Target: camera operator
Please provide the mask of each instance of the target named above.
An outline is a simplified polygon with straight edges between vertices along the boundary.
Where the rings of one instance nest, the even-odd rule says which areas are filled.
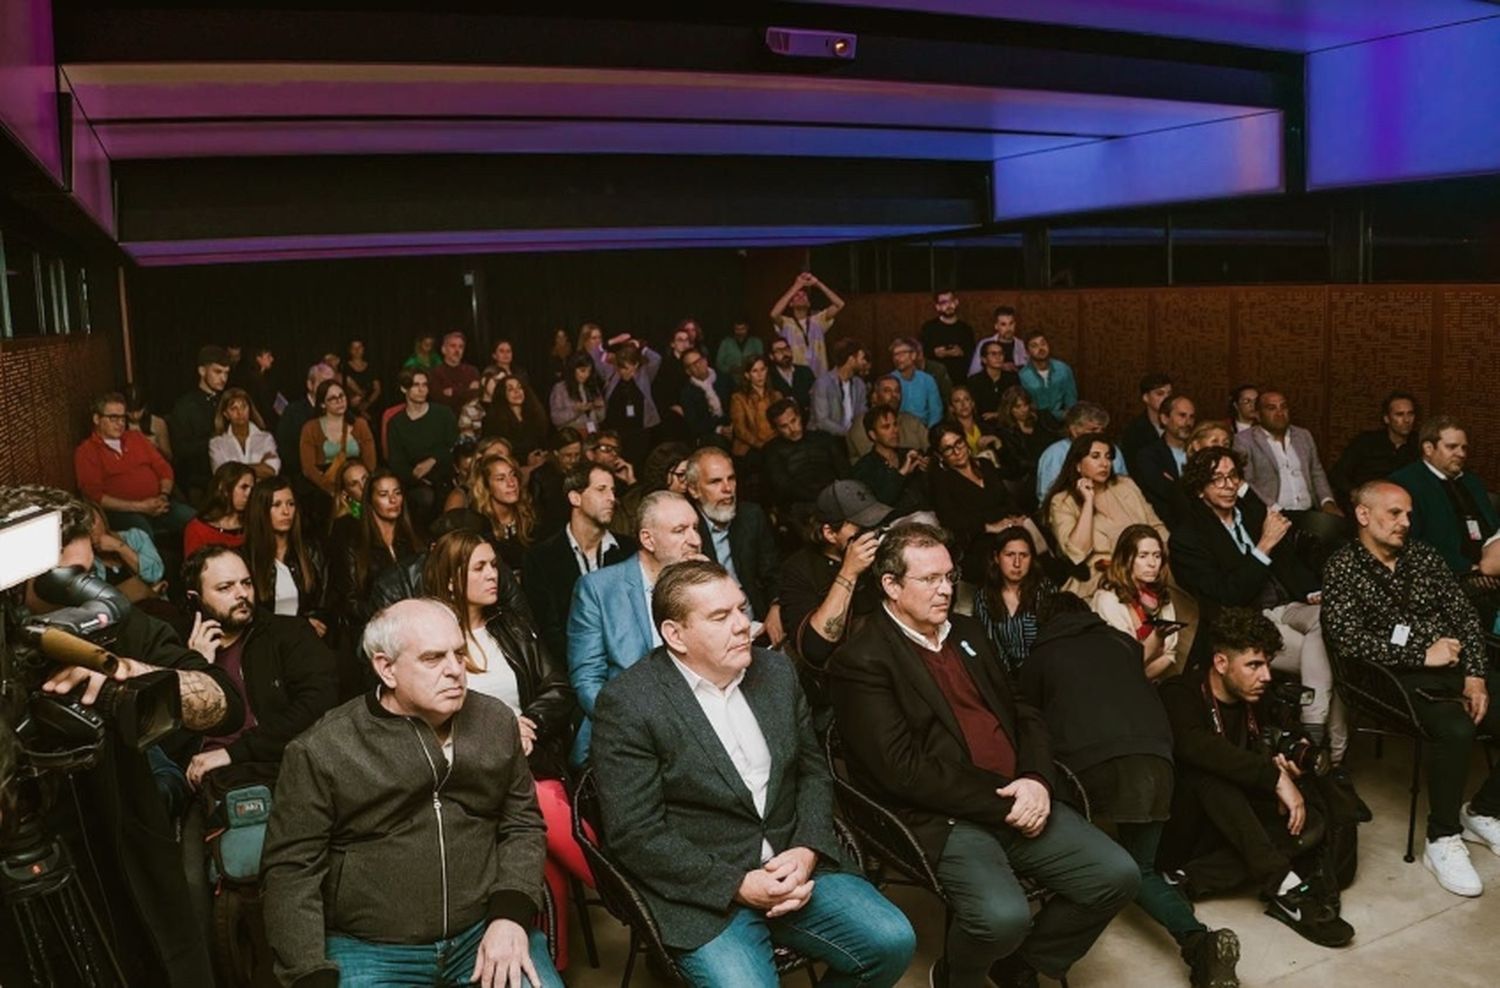
[[[228,673],[247,705],[243,725],[232,733],[209,736],[186,768],[187,782],[200,791],[212,780],[223,784],[210,790],[251,783],[274,783],[285,746],[338,702],[338,680],[334,656],[305,619],[270,614],[257,610],[254,584],[247,564],[235,549],[214,544],[196,551],[184,565],[183,584],[196,611],[188,646]],[[204,835],[208,803],[201,799],[193,802],[182,827],[182,857],[194,907],[209,939],[208,912],[211,890],[207,884]]]
[[[1271,620],[1252,608],[1224,607],[1210,628],[1212,663],[1164,683],[1159,690],[1173,731],[1176,779],[1171,812],[1158,861],[1191,898],[1233,890],[1248,878],[1257,882],[1268,914],[1319,946],[1340,947],[1352,940],[1355,930],[1340,918],[1337,885],[1323,858],[1322,840],[1330,824],[1320,792],[1314,785],[1313,756],[1322,753],[1297,730],[1297,710],[1281,716],[1270,701],[1271,659],[1282,647],[1280,634]]]
[[[70,843],[90,896],[94,891],[87,862],[95,862],[104,902],[94,902],[95,912],[108,918],[116,952],[131,983],[199,988],[213,982],[208,950],[190,922],[182,922],[187,891],[178,862],[175,827],[157,790],[147,756],[120,743],[111,731],[94,767],[76,775],[78,803],[62,799],[45,822]],[[179,681],[182,728],[190,733],[223,735],[238,731],[244,719],[243,704],[228,674],[183,645],[169,626],[134,609],[114,627],[113,652],[121,657],[113,679],[122,682],[165,669],[176,672]],[[81,502],[57,489],[30,485],[0,490],[0,518],[32,506],[62,511],[60,565],[88,573],[94,564],[91,511]],[[81,667],[63,666],[40,687],[47,694],[77,694],[84,705],[94,705],[108,677]],[[12,923],[0,920],[0,985],[30,983]],[[25,605],[35,616],[61,609],[37,596],[34,580],[26,582]],[[80,811],[77,820],[67,808],[76,805]]]

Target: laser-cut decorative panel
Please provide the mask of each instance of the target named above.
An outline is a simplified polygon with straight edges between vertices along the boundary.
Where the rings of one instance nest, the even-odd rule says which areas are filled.
[[[85,336],[0,344],[0,484],[44,483],[72,491],[75,486],[72,451],[90,428],[90,407],[94,396],[115,387],[110,344],[105,336]]]

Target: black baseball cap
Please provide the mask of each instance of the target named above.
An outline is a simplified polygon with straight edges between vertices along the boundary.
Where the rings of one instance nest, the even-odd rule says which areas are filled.
[[[892,513],[893,508],[878,501],[868,487],[858,480],[838,480],[824,488],[817,498],[816,507],[818,518],[824,523],[835,526],[850,522],[862,528],[869,528],[879,524]]]

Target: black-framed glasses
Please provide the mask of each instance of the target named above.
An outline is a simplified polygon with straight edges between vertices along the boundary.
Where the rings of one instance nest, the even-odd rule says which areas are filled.
[[[953,455],[964,449],[967,445],[966,441],[962,440],[955,441],[943,444],[938,447],[940,453],[947,455]]]

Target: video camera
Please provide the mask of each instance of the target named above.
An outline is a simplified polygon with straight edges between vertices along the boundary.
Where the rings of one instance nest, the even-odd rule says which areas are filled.
[[[1294,681],[1273,679],[1261,702],[1261,707],[1268,715],[1259,735],[1261,747],[1267,754],[1283,756],[1305,775],[1324,776],[1332,769],[1331,755],[1326,747],[1313,741],[1302,728],[1301,708],[1311,702],[1315,691]]]

